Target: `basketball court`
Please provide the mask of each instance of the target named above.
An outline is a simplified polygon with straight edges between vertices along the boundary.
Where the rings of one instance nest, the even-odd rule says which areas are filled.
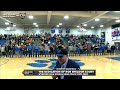
[[[47,69],[47,70],[51,69],[50,67],[52,64],[52,62],[47,62],[45,61],[49,61],[50,57],[43,57],[39,58],[12,58],[14,59],[8,58],[1,58],[0,61],[0,78],[3,79],[52,79],[52,77],[50,76],[25,76],[21,73],[25,70],[28,69],[28,70],[30,69],[34,70]],[[86,70],[91,69],[95,69],[96,71],[96,76],[83,76],[83,79],[119,79],[120,71],[119,64],[120,66],[120,56],[115,56],[116,55],[112,56],[83,56],[69,57],[70,59],[77,60],[81,60],[79,61],[81,69],[88,69]],[[41,64],[48,64],[45,66],[43,66],[39,64],[40,62],[36,62],[36,60],[42,61]],[[119,59],[118,60],[114,60],[109,57],[119,57]],[[28,64],[32,64],[32,63],[36,64],[36,67],[35,65],[33,66]],[[39,66],[37,66],[37,63],[38,63]]]
[[[50,32],[52,35],[61,33],[63,35],[67,34],[82,35],[93,35],[91,34],[97,35],[102,38],[103,38],[105,43],[110,43],[110,45],[116,44],[120,45],[120,27],[119,22],[120,22],[119,18],[120,12],[114,11],[71,11],[73,12],[67,11],[1,11],[2,16],[3,16],[0,20],[0,24],[2,28],[0,28],[0,34],[13,34],[17,35],[30,34],[28,35],[35,34],[43,34],[46,32]],[[15,58],[17,57],[9,58],[11,57],[1,57],[0,60],[0,79],[52,79],[52,77],[50,76],[24,76],[23,71],[26,70],[32,69],[33,70],[48,70],[53,69],[57,60],[57,57],[52,57],[54,58],[42,56],[36,58],[34,57],[30,57],[26,56],[28,57]],[[71,59],[78,63],[81,69],[86,70],[96,70],[96,75],[94,76],[83,76],[83,79],[120,79],[120,51],[118,51],[117,54],[111,55],[103,55],[93,56],[95,55],[87,56],[82,55],[78,56],[69,56],[69,59]],[[13,23],[14,27],[9,26],[6,22]],[[114,36],[114,33],[117,29],[119,31],[117,36]],[[56,32],[52,32],[52,27],[56,28]],[[59,27],[63,28],[63,31],[58,30]],[[69,20],[65,20],[65,15],[64,17],[65,14],[67,19]],[[36,26],[35,22],[36,23],[38,24]],[[70,29],[70,32],[66,32],[69,31]],[[29,16],[29,18],[26,17]],[[3,42],[5,41],[0,41]]]

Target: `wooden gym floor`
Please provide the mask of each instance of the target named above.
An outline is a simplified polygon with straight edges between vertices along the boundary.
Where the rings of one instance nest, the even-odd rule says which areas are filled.
[[[83,76],[83,79],[120,79],[120,60],[113,60],[108,58],[112,57],[116,57],[120,58],[120,55],[115,55],[109,56],[111,55],[108,55],[104,56],[71,56],[68,58],[72,59],[79,60],[83,63],[85,64],[82,67],[81,65],[81,69],[95,69],[96,71],[96,76]],[[23,58],[9,58],[4,57],[0,58],[0,79],[52,79],[52,77],[50,76],[24,76],[22,73],[23,70],[26,69],[36,69],[34,70],[39,69],[37,70],[44,69],[49,69],[48,67],[52,64],[49,62],[47,66],[41,68],[39,67],[33,67],[29,65],[26,64],[30,63],[34,63],[36,59],[37,60],[46,60],[50,59],[50,57],[46,57],[32,58],[27,58],[29,57]]]

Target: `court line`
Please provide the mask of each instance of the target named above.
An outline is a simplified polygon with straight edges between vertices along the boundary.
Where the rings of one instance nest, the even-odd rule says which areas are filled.
[[[1,66],[7,63],[8,63],[9,59],[7,59],[7,61],[0,65]]]

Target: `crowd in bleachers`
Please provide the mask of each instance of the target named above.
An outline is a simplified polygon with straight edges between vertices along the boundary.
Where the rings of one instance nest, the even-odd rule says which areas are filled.
[[[105,40],[101,38],[100,39],[98,35],[85,35],[77,36],[70,34],[72,35],[67,34],[64,36],[61,34],[57,34],[51,35],[50,33],[46,33],[44,34],[40,34],[30,35],[26,34],[20,35],[9,35],[3,34],[5,35],[0,35],[0,55],[4,57],[34,57],[51,56],[56,56],[57,51],[61,48],[67,48],[70,56],[83,55],[102,55],[118,53],[120,52],[120,46],[118,45],[111,45],[108,43],[105,44],[104,41]]]

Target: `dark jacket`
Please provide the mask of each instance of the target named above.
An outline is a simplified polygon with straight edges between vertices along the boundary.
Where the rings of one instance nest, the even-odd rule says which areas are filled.
[[[115,50],[115,46],[111,46],[111,50]]]
[[[8,52],[9,52],[10,48],[10,46],[5,46],[5,51]]]
[[[75,62],[72,60],[68,59],[68,62],[66,68],[73,68],[80,69],[79,65]],[[82,79],[82,76],[64,76],[64,79]],[[55,68],[61,68],[61,66],[59,62],[57,60]],[[58,79],[60,79],[60,76],[58,76]]]

